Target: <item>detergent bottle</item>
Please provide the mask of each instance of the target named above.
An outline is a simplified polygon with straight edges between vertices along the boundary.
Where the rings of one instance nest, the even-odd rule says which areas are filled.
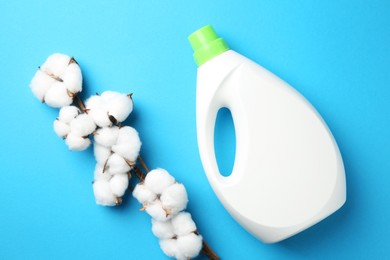
[[[245,229],[264,242],[273,243],[287,238],[317,223],[339,209],[346,201],[346,183],[343,162],[337,145],[329,129],[317,111],[304,97],[288,84],[258,64],[230,49],[225,41],[217,35],[212,27],[208,25],[192,33],[188,38],[194,51],[194,58],[197,65],[196,116],[198,146],[204,170],[215,193],[226,209]],[[232,172],[229,176],[222,176],[219,171],[214,149],[214,129],[217,115],[220,108],[226,108],[231,111],[236,135],[236,155]]]

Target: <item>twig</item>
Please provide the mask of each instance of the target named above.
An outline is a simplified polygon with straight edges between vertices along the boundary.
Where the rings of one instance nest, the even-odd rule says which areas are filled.
[[[137,159],[146,172],[147,174],[149,171],[149,170],[145,163],[141,157],[142,156],[138,156],[138,158]]]
[[[73,95],[74,99],[76,100],[77,104],[82,112],[86,112],[86,108],[84,103],[83,102],[79,97],[77,94],[78,93],[74,94]]]
[[[220,258],[212,249],[206,242],[207,241],[203,240],[202,245],[202,250],[201,250],[203,254],[211,260],[220,260]]]
[[[143,182],[146,176],[142,171],[136,164],[133,169],[135,176],[142,182]]]

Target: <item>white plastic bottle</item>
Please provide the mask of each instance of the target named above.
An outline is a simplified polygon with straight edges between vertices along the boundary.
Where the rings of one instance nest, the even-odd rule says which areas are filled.
[[[190,35],[189,40],[194,50],[194,57],[198,67],[196,103],[196,114],[198,145],[203,166],[211,186],[224,206],[237,221],[252,234],[266,243],[279,242],[315,224],[330,215],[342,206],[346,199],[346,186],[343,162],[337,145],[330,131],[319,114],[303,96],[285,82],[259,65],[230,49],[222,38],[218,37],[212,27],[208,25]],[[217,113],[224,106],[231,111],[236,134],[236,157],[231,175],[224,177],[219,172],[214,150],[214,130]]]

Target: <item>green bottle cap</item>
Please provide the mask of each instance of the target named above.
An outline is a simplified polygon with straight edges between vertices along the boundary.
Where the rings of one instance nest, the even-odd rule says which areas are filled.
[[[224,39],[219,37],[214,30],[211,25],[206,25],[191,34],[188,38],[194,52],[193,56],[198,67],[218,55],[230,49]]]

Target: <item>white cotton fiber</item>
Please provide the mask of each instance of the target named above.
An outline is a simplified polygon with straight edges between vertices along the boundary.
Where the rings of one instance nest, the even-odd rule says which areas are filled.
[[[38,70],[34,76],[30,84],[30,87],[35,96],[40,100],[46,102],[47,105],[54,107],[61,107],[69,105],[73,102],[73,95],[81,91],[82,89],[82,76],[80,68],[77,63],[69,63],[71,59],[69,56],[62,54],[52,54]]]
[[[69,105],[73,102],[73,98],[69,96],[68,91],[63,83],[59,82],[55,82],[47,91],[44,98],[47,105],[58,108]]]
[[[60,109],[59,114],[58,120],[62,121],[61,122],[69,124],[74,118],[78,116],[81,112],[76,106],[65,106]]]
[[[99,164],[104,165],[107,161],[111,154],[112,154],[111,149],[110,149],[95,142],[94,145],[94,153],[95,159]]]
[[[70,131],[70,126],[67,124],[59,120],[55,120],[53,124],[54,130],[57,135],[62,138],[66,136]]]
[[[130,161],[134,162],[136,161],[139,154],[140,148],[141,143],[139,142],[137,143],[123,143],[112,146],[112,151],[118,154],[124,158]]]
[[[79,65],[76,63],[72,63],[67,66],[65,71],[64,72],[61,76],[62,79],[67,89],[72,93],[77,93],[82,91],[82,74]]]
[[[71,129],[71,132],[76,135],[85,137],[92,133],[96,128],[96,126],[93,120],[88,114],[84,113],[79,115],[75,118],[75,119],[71,121],[70,125]]]
[[[108,147],[110,147],[116,144],[119,132],[119,128],[117,126],[114,126],[110,127],[104,127],[97,130],[95,136],[94,134],[94,138],[95,142],[101,145]]]
[[[177,241],[177,245],[178,251],[182,254],[187,258],[193,258],[197,256],[202,248],[202,236],[194,234],[195,233],[190,233],[190,234],[183,236],[178,236]]]
[[[146,205],[146,212],[153,218],[158,221],[166,221],[168,220],[173,216],[168,214],[167,213],[163,208],[161,204],[160,200],[156,199],[155,201]]]
[[[96,203],[105,206],[115,206],[116,204],[116,196],[112,193],[111,189],[110,184],[108,181],[102,180],[97,180],[93,182],[93,189],[95,197]]]
[[[111,126],[112,124],[111,120],[110,120],[107,112],[106,109],[100,108],[95,108],[97,109],[92,109],[88,112],[92,117],[97,125],[100,127],[102,127]]]
[[[172,226],[171,221],[165,221],[163,222],[152,219],[152,231],[154,235],[160,239],[166,239],[173,238],[175,235],[173,231],[173,227]]]
[[[134,128],[126,126],[127,127],[124,127],[120,128],[118,137],[116,145],[112,146],[112,151],[113,151],[117,153],[126,159],[132,161],[136,161],[137,157],[138,157],[141,146],[141,142],[138,133]]]
[[[122,122],[127,118],[132,111],[133,109],[133,102],[131,98],[125,94],[116,93],[118,94],[108,102],[108,110],[110,115],[114,116],[117,121]],[[101,95],[104,96],[105,92]]]
[[[176,235],[181,236],[186,235],[195,231],[196,231],[196,226],[193,220],[192,219],[191,214],[187,212],[181,212],[171,219],[172,227],[173,231]]]
[[[158,168],[160,169],[155,169],[149,172],[146,177],[144,182],[147,188],[148,188],[153,192],[157,194],[161,194],[164,190],[174,183],[175,181],[174,177],[169,174],[166,170],[162,169]]]
[[[81,151],[87,149],[91,143],[90,139],[79,136],[72,133],[69,133],[67,136],[66,141],[67,147],[68,145],[69,150],[76,150]]]
[[[118,197],[122,197],[127,189],[128,187],[129,181],[129,177],[127,173],[120,173],[122,174],[117,174],[113,175],[110,181],[110,187],[113,194]]]
[[[55,54],[50,55],[41,67],[41,69],[42,69],[51,73],[55,75],[62,75],[65,71],[68,65],[71,58],[67,55],[58,53],[53,53]]]
[[[118,145],[120,143],[130,143],[135,142],[140,139],[138,133],[135,128],[128,126],[124,126],[119,129],[118,137],[117,141]]]
[[[120,93],[112,91],[104,91],[100,96],[98,95],[89,98],[86,102],[86,107],[93,118],[96,124],[101,127],[113,125],[110,119],[110,116],[114,117],[118,122],[123,122],[128,116],[131,112],[133,108],[133,103],[130,97],[125,94]]]
[[[109,158],[107,162],[107,167],[108,167],[111,174],[125,173],[129,171],[130,171],[131,168],[130,167],[122,157],[115,153],[109,157]]]
[[[107,172],[103,172],[103,166],[99,164],[98,163],[95,167],[94,174],[94,180],[100,180],[109,181],[112,177],[112,175],[111,174]]]
[[[157,198],[157,195],[151,191],[143,184],[137,184],[132,194],[141,204],[154,202],[153,201]]]
[[[45,93],[46,95],[47,90],[51,88],[51,86],[57,81],[40,70],[38,70],[32,80],[30,84],[30,87],[33,93],[40,101],[44,101]]]
[[[159,241],[160,246],[163,251],[167,256],[177,258],[175,259],[182,260],[187,260],[187,259],[180,251],[177,244],[177,240],[175,239],[164,239]]]
[[[187,205],[188,201],[187,193],[185,188],[183,184],[179,183],[174,183],[162,192],[160,199],[162,204],[164,208],[170,212],[171,214],[175,214],[185,209]]]

